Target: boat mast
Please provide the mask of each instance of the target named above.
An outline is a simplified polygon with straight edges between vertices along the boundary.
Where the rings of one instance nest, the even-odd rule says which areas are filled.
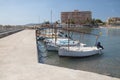
[[[51,11],[51,21],[52,33],[52,39],[53,37],[53,29],[52,18],[52,9]]]
[[[40,15],[38,18],[38,25],[40,25]]]
[[[70,16],[68,16],[68,24],[67,28],[68,30],[70,26]],[[70,47],[69,42],[69,33],[70,35],[69,29],[68,32],[68,51],[69,49],[69,45]]]
[[[57,36],[57,28],[58,22],[56,20],[55,26],[54,30],[55,29],[54,33],[55,31],[55,44],[56,46]]]
[[[81,46],[80,41],[81,43],[80,39],[81,41],[81,34],[79,32],[80,37],[79,35],[79,50]]]

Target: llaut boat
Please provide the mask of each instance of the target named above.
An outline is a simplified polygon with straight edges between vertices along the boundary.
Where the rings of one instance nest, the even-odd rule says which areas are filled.
[[[99,48],[99,50],[96,46],[88,47],[82,46],[84,47],[73,46],[68,47],[70,48],[66,47],[60,47],[58,51],[58,55],[60,56],[64,56],[75,57],[85,57],[94,55],[99,54],[103,53],[102,52],[101,50],[103,49]]]
[[[57,38],[56,42],[55,39],[48,39],[44,40],[46,41],[46,46],[47,50],[52,51],[58,51],[59,48],[63,46],[68,46],[68,38]],[[77,41],[71,40],[70,38],[69,42],[69,46],[75,46],[79,44],[79,42]]]

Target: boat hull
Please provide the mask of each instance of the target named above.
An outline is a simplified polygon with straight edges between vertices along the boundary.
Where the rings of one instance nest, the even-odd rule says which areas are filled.
[[[47,45],[46,49],[49,51],[58,51],[58,46],[52,45]]]
[[[74,57],[85,57],[92,56],[97,54],[101,54],[101,52],[102,54],[101,49],[94,48],[90,47],[84,47],[80,49],[79,48],[77,49],[76,47],[76,50],[72,50],[70,47],[69,51],[67,48],[60,47],[62,48],[59,48],[58,53],[59,56],[63,56]],[[89,49],[91,50],[86,50]],[[83,51],[83,49],[84,49],[84,50]]]

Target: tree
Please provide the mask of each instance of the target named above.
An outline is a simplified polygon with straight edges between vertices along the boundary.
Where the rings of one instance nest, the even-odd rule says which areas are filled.
[[[103,23],[103,21],[99,19],[96,19],[95,22],[98,23]]]
[[[92,19],[90,23],[93,25],[95,25],[96,21],[95,23],[95,19]]]
[[[48,21],[46,21],[45,24],[50,24],[50,22]]]

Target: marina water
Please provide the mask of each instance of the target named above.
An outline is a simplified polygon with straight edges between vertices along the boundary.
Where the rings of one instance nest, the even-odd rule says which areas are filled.
[[[40,43],[39,46],[41,50],[40,49],[39,56],[39,62],[41,63],[57,66],[68,68],[74,69],[77,70],[81,70],[93,72],[105,75],[116,77],[120,78],[120,29],[114,28],[95,28],[91,30],[91,33],[99,34],[99,32],[101,36],[98,39],[104,47],[103,54],[101,55],[97,55],[89,57],[83,58],[64,57],[60,57],[58,56],[58,52],[48,51],[45,50],[45,46],[43,42],[42,41],[38,42]],[[82,43],[86,43],[89,46],[95,45],[96,40],[96,36],[91,35],[87,34],[74,33],[72,37],[72,38],[76,40],[80,40]]]

